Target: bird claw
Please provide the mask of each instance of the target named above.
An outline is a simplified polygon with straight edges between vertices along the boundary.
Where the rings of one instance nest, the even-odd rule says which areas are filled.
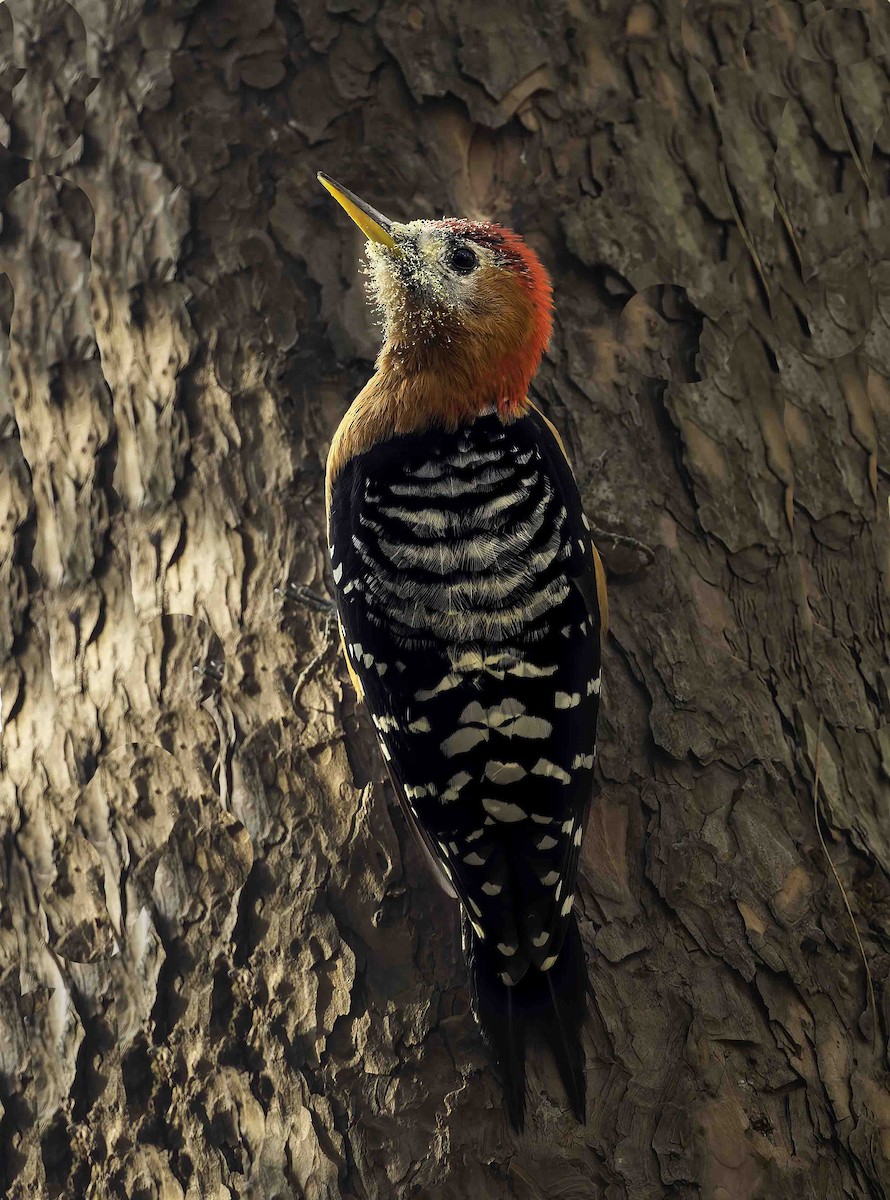
[[[591,536],[609,575],[618,577],[636,575],[652,565],[655,560],[655,551],[644,543],[628,535],[622,535],[602,529],[591,524],[590,530]]]
[[[316,611],[326,614],[332,614],[336,607],[334,602],[314,591],[307,586],[300,584],[288,583],[283,589],[275,588],[276,592],[282,594],[286,600],[301,604]]]

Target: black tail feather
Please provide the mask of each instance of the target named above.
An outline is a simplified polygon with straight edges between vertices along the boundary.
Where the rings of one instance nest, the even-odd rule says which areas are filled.
[[[581,1044],[581,1030],[587,1014],[587,994],[589,987],[585,958],[577,923],[573,915],[558,960],[551,970],[545,974],[550,996],[550,1019],[542,1023],[541,1031],[554,1057],[573,1114],[580,1124],[586,1124],[586,1089],[585,1058]]]
[[[525,1046],[525,1028],[521,1013],[517,1014],[511,989],[506,989],[507,1001],[506,1044],[501,1048],[500,1059],[504,1064],[502,1068],[504,1076],[504,1094],[509,1118],[513,1127],[520,1131],[524,1128],[526,1097]],[[503,1031],[503,1023],[499,1022],[498,1027]]]
[[[526,1040],[547,1046],[554,1057],[572,1112],[580,1124],[586,1121],[586,1084],[584,1055],[581,1043],[581,1029],[587,1013],[588,978],[584,953],[576,921],[573,916],[558,958],[551,970],[544,973],[531,966],[521,981],[510,988],[499,979],[497,958],[464,921],[463,937],[472,1009],[502,1077],[506,1112],[512,1126],[519,1132],[524,1128],[526,1101]]]
[[[473,932],[465,917],[462,930],[464,954],[467,966],[472,1010],[501,1075],[507,1114],[512,1125],[518,1132],[524,1128],[526,1097],[525,1050],[526,1034],[526,1018],[522,1006],[516,1002],[515,989],[506,987],[500,980],[494,957]]]

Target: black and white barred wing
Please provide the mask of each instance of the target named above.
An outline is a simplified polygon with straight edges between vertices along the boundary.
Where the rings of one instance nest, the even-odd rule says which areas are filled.
[[[391,601],[377,590],[377,613],[369,602],[375,587],[358,547],[362,545],[362,513],[372,489],[364,458],[349,462],[332,488],[328,525],[329,547],[333,570],[338,611],[338,624],[342,653],[357,698],[368,707],[381,748],[390,781],[408,825],[434,877],[448,896],[457,899],[453,878],[447,868],[443,870],[439,848],[427,829],[420,823],[413,798],[417,789],[410,782],[411,741],[400,733],[406,727],[404,698],[399,688],[393,686],[395,675],[412,677],[415,669],[408,670],[413,656],[399,651],[388,621],[382,620],[378,609]],[[391,667],[395,668],[387,681],[384,677]]]
[[[552,900],[545,894],[536,906],[529,906],[525,926],[529,942],[534,947],[544,941],[547,957],[533,956],[536,966],[547,967],[563,943],[575,895],[580,850],[593,793],[593,773],[601,680],[601,645],[609,624],[605,573],[590,532],[573,471],[562,440],[553,424],[533,405],[526,421],[534,430],[533,439],[542,459],[542,468],[551,479],[567,513],[564,534],[565,572],[574,594],[584,603],[580,610],[569,601],[566,609],[574,614],[559,629],[559,637],[570,649],[557,657],[560,664],[554,684],[554,706],[564,719],[554,722],[553,757],[561,764],[556,772],[562,785],[562,807],[555,801],[551,811],[558,814],[554,824],[535,845],[538,852],[545,846],[552,856],[548,861],[535,864],[535,879],[553,885]],[[559,677],[570,681],[560,688]]]

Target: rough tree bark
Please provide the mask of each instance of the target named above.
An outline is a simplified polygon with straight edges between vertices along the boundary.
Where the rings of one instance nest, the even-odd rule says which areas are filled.
[[[284,1198],[856,1198],[886,1195],[890,1133],[886,1040],[890,1015],[890,662],[888,658],[890,395],[890,12],[887,5],[510,0],[148,0],[12,0],[0,8],[0,272],[0,1189],[11,1197]],[[507,1131],[488,1058],[468,1015],[454,910],[429,877],[387,792],[368,723],[351,696],[328,617],[299,588],[326,591],[321,470],[330,433],[371,369],[376,340],[359,277],[361,238],[314,182],[316,169],[330,171],[392,216],[491,215],[522,230],[553,271],[558,312],[554,343],[534,390],[567,436],[610,577],[613,629],[606,649],[599,799],[586,836],[579,903],[595,998],[587,1035],[590,1123],[575,1127],[547,1062],[532,1063],[530,1128],[522,1139]],[[875,981],[875,1021],[857,935]]]

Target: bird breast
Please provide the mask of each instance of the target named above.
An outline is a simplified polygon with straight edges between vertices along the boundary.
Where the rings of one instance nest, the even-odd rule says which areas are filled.
[[[396,621],[414,638],[426,636],[452,643],[498,643],[514,639],[521,630],[533,636],[536,623],[566,598],[569,588],[563,565],[569,551],[565,533],[567,513],[544,469],[538,449],[514,444],[495,420],[479,431],[474,426],[442,439],[442,446],[421,457],[409,457],[384,474],[367,474],[352,543],[363,566],[361,577],[368,605],[388,621]]]

